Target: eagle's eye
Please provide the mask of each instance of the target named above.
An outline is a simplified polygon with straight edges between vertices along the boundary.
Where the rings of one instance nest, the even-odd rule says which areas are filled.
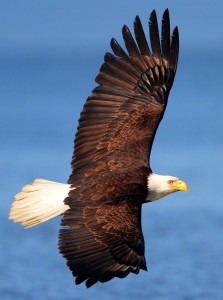
[[[169,185],[173,184],[174,181],[172,180],[168,180],[168,184],[171,184]]]

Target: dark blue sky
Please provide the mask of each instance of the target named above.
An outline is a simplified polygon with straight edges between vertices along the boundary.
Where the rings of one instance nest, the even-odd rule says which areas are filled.
[[[78,48],[83,49],[84,45],[86,51],[90,51],[99,46],[105,47],[112,36],[120,37],[120,32],[121,26],[125,23],[131,27],[134,18],[136,14],[140,15],[145,26],[149,15],[152,9],[156,8],[159,18],[164,9],[168,7],[171,15],[172,26],[178,25],[180,29],[181,39],[181,51],[187,51],[187,50],[199,52],[204,51],[220,51],[223,47],[222,24],[222,18],[223,2],[218,0],[183,0],[159,0],[161,1],[153,0],[115,0],[111,1],[101,0],[90,0],[80,1],[68,0],[64,1],[60,0],[6,0],[8,1],[0,0],[0,27],[1,47],[0,51],[14,54],[22,52],[28,53],[42,51],[71,51]]]

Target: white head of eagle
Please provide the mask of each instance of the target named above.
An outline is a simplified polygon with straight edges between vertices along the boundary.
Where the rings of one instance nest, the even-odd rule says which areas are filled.
[[[159,199],[172,193],[179,191],[183,191],[187,192],[188,191],[188,187],[186,183],[178,178],[173,176],[169,176],[154,174],[156,173],[151,173],[148,177],[148,186],[147,184],[148,190],[148,194],[146,198],[146,202],[151,202]]]

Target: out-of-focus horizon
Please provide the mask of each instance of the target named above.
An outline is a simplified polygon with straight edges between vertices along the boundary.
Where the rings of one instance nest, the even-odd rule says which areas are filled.
[[[138,297],[157,299],[222,299],[222,274],[223,258],[222,225],[223,205],[221,189],[222,181],[223,126],[222,77],[223,54],[222,3],[216,0],[179,1],[175,0],[107,1],[38,0],[0,1],[0,135],[1,139],[0,156],[0,185],[1,189],[0,228],[1,241],[0,250],[0,294],[3,299],[98,299],[98,295],[107,299],[134,299]],[[65,183],[70,173],[70,162],[73,150],[73,141],[80,112],[87,97],[95,86],[94,79],[107,51],[111,51],[109,43],[113,36],[123,45],[121,29],[125,23],[132,31],[135,15],[139,15],[148,38],[147,24],[151,10],[156,9],[160,26],[163,11],[169,8],[172,30],[177,24],[180,32],[180,53],[178,69],[174,84],[170,94],[167,110],[158,131],[152,151],[152,167],[154,172],[162,174],[175,175],[186,181],[189,186],[189,193],[177,193],[155,203],[144,205],[143,212],[143,228],[146,244],[146,255],[149,267],[149,273],[141,272],[138,276],[132,275],[123,280],[116,280],[104,285],[98,285],[87,291],[84,286],[74,287],[73,278],[57,250],[57,235],[61,219],[56,220],[26,231],[16,224],[8,220],[8,212],[14,195],[26,184],[38,177]]]

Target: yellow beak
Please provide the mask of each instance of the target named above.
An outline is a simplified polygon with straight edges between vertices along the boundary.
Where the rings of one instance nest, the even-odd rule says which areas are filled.
[[[184,181],[180,180],[176,180],[172,182],[171,187],[172,188],[176,190],[177,191],[183,191],[187,192],[188,191],[188,187],[186,183]]]

